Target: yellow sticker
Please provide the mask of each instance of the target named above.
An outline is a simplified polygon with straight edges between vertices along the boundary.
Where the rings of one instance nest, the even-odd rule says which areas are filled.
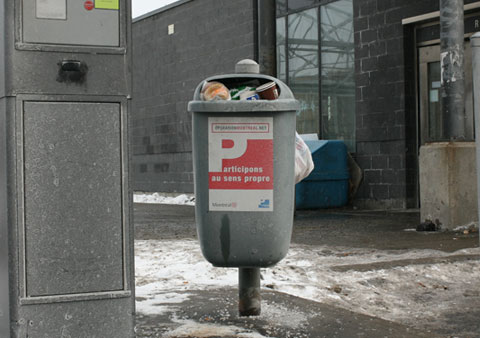
[[[95,8],[98,9],[109,9],[118,10],[119,8],[119,0],[95,0]]]

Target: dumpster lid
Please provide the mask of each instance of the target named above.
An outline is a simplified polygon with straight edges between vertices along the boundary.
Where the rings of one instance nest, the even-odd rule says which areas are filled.
[[[325,146],[328,142],[327,140],[306,140],[305,143],[309,148],[309,149],[312,154],[316,152],[319,149]]]
[[[299,102],[294,98],[293,94],[286,84],[280,80],[270,76],[261,74],[227,74],[223,75],[213,76],[204,80],[196,87],[193,100],[188,103],[188,111],[193,112],[241,112],[268,111],[272,112],[279,111],[295,111],[299,110],[300,106]],[[212,101],[203,101],[200,96],[201,90],[205,82],[209,82],[214,81],[223,83],[229,90],[244,85],[249,85],[256,87],[272,81],[276,83],[279,93],[279,98],[276,100],[256,100],[248,101],[244,100]]]

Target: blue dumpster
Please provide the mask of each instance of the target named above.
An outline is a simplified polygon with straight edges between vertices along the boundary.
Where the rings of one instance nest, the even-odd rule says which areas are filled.
[[[296,185],[295,197],[297,209],[312,209],[338,207],[345,206],[348,201],[349,179],[350,178],[347,161],[347,149],[343,141],[335,140],[317,140],[313,141],[305,141],[311,152],[315,168],[310,175]]]

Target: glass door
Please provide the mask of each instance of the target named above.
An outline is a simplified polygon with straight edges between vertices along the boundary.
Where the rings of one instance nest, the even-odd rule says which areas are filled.
[[[444,127],[446,122],[446,118],[442,112],[441,84],[440,45],[432,45],[434,46],[420,47],[418,55],[419,65],[419,119],[420,123],[419,134],[420,145],[431,142],[435,142],[448,141],[444,134]],[[465,68],[465,110],[467,118],[466,123],[466,130],[467,140],[473,140],[474,134],[473,110],[471,62],[470,45],[466,41],[465,46],[464,66]]]

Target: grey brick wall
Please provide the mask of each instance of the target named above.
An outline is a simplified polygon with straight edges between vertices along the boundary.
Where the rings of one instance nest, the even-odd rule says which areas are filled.
[[[193,179],[191,159],[191,117],[186,108],[196,86],[204,78],[215,74],[232,72],[237,61],[244,58],[256,58],[256,0],[183,0],[180,4],[133,23],[133,135],[134,189],[144,191],[193,192]],[[417,164],[415,81],[415,51],[412,26],[402,26],[402,18],[438,11],[439,0],[354,0],[355,57],[357,145],[356,159],[364,173],[364,180],[353,203],[362,208],[402,208],[415,206],[418,173]],[[167,35],[167,26],[175,24],[175,34]],[[476,0],[465,0],[466,4]]]
[[[439,0],[356,0],[354,4],[354,16],[356,68],[357,160],[364,173],[364,180],[358,192],[355,204],[364,208],[403,208],[414,205],[417,169],[416,158],[416,129],[414,96],[414,66],[410,62],[415,49],[411,32],[401,24],[402,19],[438,10]]]
[[[357,146],[356,160],[364,172],[364,180],[353,203],[362,208],[395,208],[416,207],[418,179],[417,149],[417,133],[415,69],[415,56],[416,50],[412,25],[402,26],[402,19],[433,12],[439,10],[439,0],[354,0],[354,13],[355,47]],[[464,0],[465,5],[476,0]]]
[[[193,181],[191,147],[191,115],[187,111],[187,102],[192,99],[195,87],[206,77],[223,73],[233,73],[235,62],[245,58],[255,59],[256,20],[255,16],[256,0],[196,0],[187,1],[148,17],[135,21],[132,28],[133,58],[132,138],[134,173],[134,189],[141,191],[178,192],[193,192]],[[168,36],[168,27],[174,24],[174,34]]]

